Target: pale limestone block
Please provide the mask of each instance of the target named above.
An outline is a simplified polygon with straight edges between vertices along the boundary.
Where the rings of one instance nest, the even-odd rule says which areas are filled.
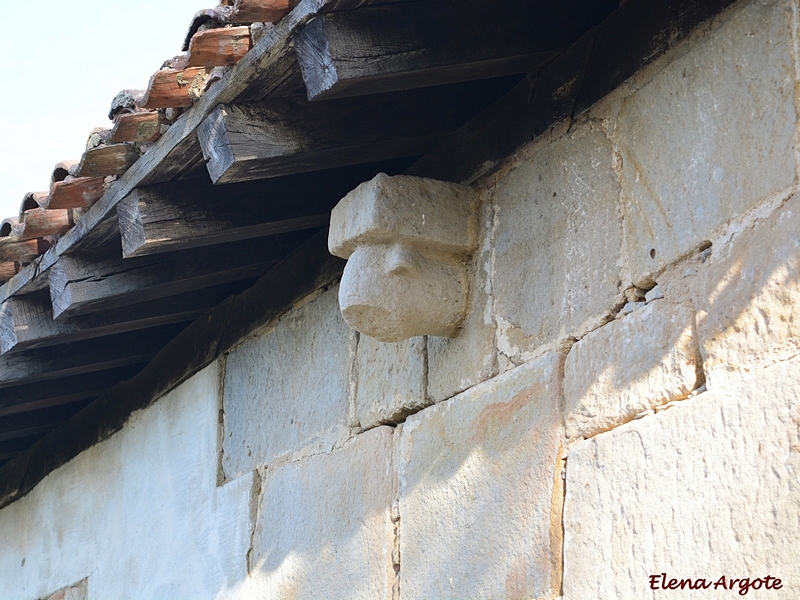
[[[357,371],[356,416],[359,426],[366,429],[382,423],[396,423],[410,413],[419,410],[428,404],[426,396],[426,377],[425,338],[416,337],[397,343],[385,343],[362,335],[358,343],[357,361]]]
[[[392,555],[395,539],[392,506],[397,494],[397,476],[393,461],[393,428],[379,427],[358,435],[343,447],[328,454],[315,456],[268,471],[263,481],[250,562],[255,597],[262,598],[319,600],[342,599],[362,600],[391,599],[395,574]]]
[[[495,341],[495,327],[491,306],[491,235],[493,212],[492,206],[488,202],[481,205],[480,220],[481,241],[473,265],[472,283],[466,317],[456,337],[452,338],[428,336],[428,396],[435,402],[448,398],[480,382],[495,376],[498,371]]]
[[[400,589],[404,600],[518,598],[537,598],[556,594],[560,584],[560,508],[556,488],[561,437],[563,354],[549,353],[408,418],[401,434],[400,485]]]
[[[371,180],[360,185],[344,197],[332,211],[329,238],[329,248],[332,254],[348,259],[359,246],[400,242],[454,254],[469,253],[475,248],[477,233],[477,217],[476,210],[479,200],[479,191],[459,184],[405,175],[389,176],[381,172]]]
[[[732,370],[768,364],[800,354],[800,218],[800,196],[793,196],[770,216],[741,232],[724,248],[715,249],[707,266],[708,272],[703,274],[705,289],[699,300],[698,328],[706,369],[712,382],[714,377]]]
[[[348,414],[349,375],[356,348],[355,335],[342,319],[337,302],[337,290],[335,286],[311,302],[281,318],[272,330],[244,342],[229,355],[225,372],[223,400],[224,420],[222,465],[226,477],[232,478],[284,456],[303,451],[327,451],[349,435]]]
[[[429,335],[452,337],[456,334],[465,316],[469,282],[466,260],[477,244],[477,210],[481,196],[478,190],[452,183],[410,176],[390,177],[382,173],[362,184],[342,199],[332,211],[329,244],[331,253],[348,259],[340,286],[340,304],[343,316],[349,325],[361,333],[385,342],[396,342],[416,336]]]
[[[795,169],[793,139],[796,126],[792,32],[792,12],[789,2],[769,0],[749,3],[730,17],[729,21],[700,40],[624,102],[617,125],[619,146],[622,157],[624,212],[632,282],[645,282],[651,274],[710,239],[712,231],[759,202],[793,185]]]
[[[699,349],[694,324],[694,311],[687,307],[660,302],[655,302],[620,319],[612,322],[590,333],[573,345],[566,359],[564,389],[566,405],[566,435],[571,440],[581,437],[587,438],[631,420],[636,414],[674,400],[684,399],[703,382]]]
[[[743,375],[736,384],[698,395],[656,415],[637,420],[578,444],[568,454],[564,520],[565,538],[564,600],[595,598],[641,599],[666,597],[680,599],[739,597],[739,589],[724,591],[720,589],[650,591],[649,575],[667,572],[669,578],[703,578],[717,582],[721,576],[753,579],[769,575],[783,579],[783,589],[752,591],[746,596],[796,600],[800,578],[797,543],[800,532],[797,508],[800,504],[800,361],[795,359]]]
[[[509,357],[530,357],[529,353],[546,344],[553,344],[571,335],[579,335],[602,322],[613,306],[618,293],[622,240],[622,227],[619,214],[619,187],[612,165],[612,146],[604,134],[588,123],[548,146],[509,173],[497,186],[495,197],[496,214],[493,283],[495,295],[494,307],[498,328],[498,349]]]

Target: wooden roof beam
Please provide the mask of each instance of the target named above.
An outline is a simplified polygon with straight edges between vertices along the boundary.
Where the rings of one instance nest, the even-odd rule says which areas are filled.
[[[72,403],[71,405],[65,404],[48,408],[12,415],[0,416],[0,441],[4,441],[26,437],[50,431],[80,410],[85,403]]]
[[[295,40],[295,47],[309,99],[322,99],[378,93],[529,72],[577,40],[583,33],[618,6],[615,0],[468,0],[454,5],[450,0],[430,0],[426,2],[402,3],[368,7],[318,16],[300,31]]]
[[[154,300],[235,281],[260,276],[308,234],[301,232],[241,242],[183,253],[164,254],[126,259],[116,256],[101,256],[95,253],[77,253],[63,256],[51,267],[49,282],[54,318],[60,318],[104,310],[120,309],[134,303]]]
[[[3,355],[0,359],[0,389],[23,383],[32,383],[51,380],[73,375],[79,375],[148,361],[171,339],[183,328],[181,324],[136,331],[97,339]]]
[[[48,290],[9,298],[0,307],[0,353],[36,348],[88,339],[151,327],[193,320],[217,305],[234,292],[228,284],[204,290],[202,294],[193,292],[119,308],[112,311],[54,319]]]
[[[34,410],[78,402],[96,398],[119,382],[133,377],[147,364],[143,362],[91,373],[71,376],[58,379],[9,387],[0,390],[0,417]]]
[[[122,240],[123,257],[131,257],[229,242],[328,225],[330,211],[345,194],[380,171],[395,173],[405,166],[395,166],[395,161],[352,166],[251,182],[214,186],[207,178],[188,180],[137,188],[116,206]]]
[[[508,87],[494,95],[486,91],[500,89],[497,81],[454,85],[358,98],[343,99],[321,103],[311,103],[303,98],[282,98],[255,103],[221,105],[198,127],[198,137],[212,182],[228,183],[260,179],[355,164],[424,154],[443,136],[459,127]]]

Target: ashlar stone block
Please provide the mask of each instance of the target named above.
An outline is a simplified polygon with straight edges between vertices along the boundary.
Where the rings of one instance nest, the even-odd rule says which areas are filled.
[[[299,452],[317,452],[329,450],[349,435],[348,413],[350,372],[356,349],[355,334],[342,319],[337,302],[337,288],[333,287],[302,307],[287,314],[268,332],[246,341],[228,356],[224,380],[223,405],[223,469],[226,477],[231,478],[270,463],[277,458]]]
[[[684,399],[703,382],[702,364],[694,324],[694,311],[684,306],[671,304],[663,300],[653,302],[588,334],[571,348],[565,363],[566,434],[569,439],[587,438],[631,420],[637,413],[676,400]]]
[[[511,358],[524,357],[536,349],[597,326],[613,306],[618,292],[622,242],[622,227],[619,212],[619,185],[612,166],[613,152],[609,138],[591,123],[587,123],[547,146],[531,158],[518,166],[499,182],[495,194],[495,242],[493,268],[494,309],[498,327],[498,349]]]
[[[400,446],[400,589],[405,600],[487,599],[494,598],[523,599],[557,595],[560,583],[560,503],[556,487],[561,437],[563,355],[549,353],[409,417],[403,427]]]
[[[494,208],[487,202],[481,205],[479,225],[479,246],[472,264],[471,288],[466,317],[457,335],[453,338],[431,336],[427,338],[428,364],[428,395],[434,403],[448,398],[496,375],[498,371],[495,337],[496,328],[492,314],[491,267],[492,244],[491,233]]]
[[[357,361],[357,373],[356,416],[359,426],[366,429],[382,423],[396,423],[408,414],[417,411],[428,404],[426,389],[426,350],[424,337],[416,337],[397,343],[385,343],[366,336],[361,336],[358,344]]]
[[[641,284],[655,272],[699,246],[718,227],[767,198],[792,186],[795,175],[794,137],[796,126],[794,51],[792,39],[793,11],[789,2],[779,0],[749,2],[731,16],[728,21],[699,41],[624,102],[618,120],[618,139],[622,159],[624,211],[632,282]]]
[[[710,381],[736,369],[762,366],[800,354],[800,214],[800,196],[795,195],[769,216],[741,232],[724,248],[716,248],[708,263],[708,273],[704,274],[705,286],[699,302],[698,331]]]
[[[397,494],[397,476],[393,461],[394,449],[392,427],[379,427],[356,436],[343,447],[328,454],[315,456],[268,471],[262,485],[250,563],[255,598],[302,598],[306,600],[344,598],[355,600],[391,599],[395,575],[392,552],[395,540],[392,506]]]
[[[740,597],[740,582],[732,591],[714,587],[702,590],[678,589],[652,592],[649,576],[667,572],[667,580],[687,578],[718,582],[720,577],[758,579],[768,575],[782,579],[782,589],[750,591],[746,597],[797,599],[800,563],[797,559],[797,542],[800,531],[797,508],[800,503],[800,362],[797,358],[743,375],[737,382],[697,395],[655,415],[640,419],[576,444],[567,457],[567,480],[564,513],[565,541],[564,600],[583,600],[587,598],[674,598],[679,599]]]

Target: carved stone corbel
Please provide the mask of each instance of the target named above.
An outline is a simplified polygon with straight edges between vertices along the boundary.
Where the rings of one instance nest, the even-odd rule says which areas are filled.
[[[341,311],[347,323],[361,333],[385,342],[398,342],[414,336],[426,335],[454,337],[465,317],[470,281],[466,261],[477,246],[477,209],[480,193],[472,188],[448,182],[402,175],[392,177],[382,174],[359,186],[342,199],[332,212],[328,246],[332,254],[348,259],[340,286],[339,298]]]

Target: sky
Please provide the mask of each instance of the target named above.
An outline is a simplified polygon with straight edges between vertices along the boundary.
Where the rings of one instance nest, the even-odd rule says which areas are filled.
[[[194,14],[199,10],[216,6],[216,0],[82,0],[75,2],[60,0],[41,0],[37,2],[7,2],[3,8],[4,26],[0,41],[0,217],[16,216],[24,194],[29,191],[47,191],[53,166],[61,160],[80,159],[92,128],[112,126],[107,116],[111,101],[121,89],[145,89],[151,76],[164,61],[180,53],[183,40]]]

